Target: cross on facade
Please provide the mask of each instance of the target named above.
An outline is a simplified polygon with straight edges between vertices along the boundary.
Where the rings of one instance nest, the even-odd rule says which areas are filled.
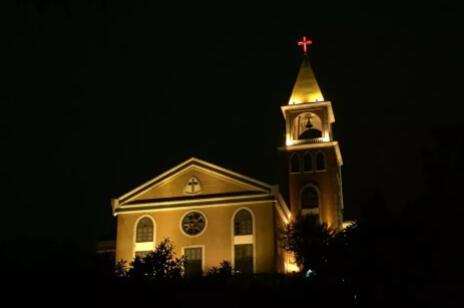
[[[197,179],[196,178],[192,178],[188,181],[187,185],[189,188],[189,192],[192,193],[198,192],[200,189],[199,183]]]
[[[298,46],[303,46],[304,55],[308,54],[307,53],[307,45],[311,45],[312,43],[312,41],[311,40],[307,40],[306,35],[305,37],[304,35],[302,40],[298,42]]]

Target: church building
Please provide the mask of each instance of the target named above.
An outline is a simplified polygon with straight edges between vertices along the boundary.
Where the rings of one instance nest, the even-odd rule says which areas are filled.
[[[324,98],[309,62],[306,50],[311,41],[304,38],[298,44],[304,48],[304,56],[289,102],[281,108],[286,125],[285,142],[279,150],[286,154],[289,196],[284,198],[276,185],[271,185],[197,158],[190,158],[119,197],[112,199],[113,215],[117,218],[116,261],[123,260],[131,261],[137,256],[143,256],[154,249],[159,242],[168,237],[173,242],[177,256],[185,256],[188,261],[186,271],[190,273],[204,273],[224,260],[230,261],[236,271],[244,273],[282,273],[298,270],[291,257],[281,247],[279,231],[300,215],[317,215],[321,221],[334,230],[342,229],[343,202],[341,168],[343,163],[338,143],[333,139],[332,125],[335,121],[332,103]]]

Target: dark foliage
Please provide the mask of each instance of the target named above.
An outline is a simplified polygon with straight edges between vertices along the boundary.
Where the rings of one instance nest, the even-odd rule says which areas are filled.
[[[143,258],[137,257],[130,263],[130,267],[127,272],[127,274],[125,274],[123,269],[122,277],[126,275],[130,278],[138,280],[143,279],[156,279],[160,280],[171,279],[181,279],[186,261],[184,257],[177,258],[175,256],[173,243],[168,239],[166,238],[157,245],[154,251],[150,252]],[[121,271],[124,267],[124,261],[118,263],[116,270]]]
[[[224,278],[231,277],[234,273],[235,272],[230,262],[226,260],[223,260],[219,265],[219,267],[213,267],[207,272],[207,276],[214,276]]]
[[[328,249],[331,236],[329,231],[325,225],[319,223],[319,218],[314,215],[301,216],[297,221],[288,225],[282,234],[284,247],[287,250],[293,252],[297,263],[303,270],[305,272],[310,269],[318,272],[326,266]]]

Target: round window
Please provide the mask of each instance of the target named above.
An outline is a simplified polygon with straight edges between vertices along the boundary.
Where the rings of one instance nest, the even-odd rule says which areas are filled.
[[[192,236],[197,235],[203,231],[205,227],[206,223],[206,220],[204,216],[199,212],[190,212],[184,216],[182,220],[182,230],[187,234]]]

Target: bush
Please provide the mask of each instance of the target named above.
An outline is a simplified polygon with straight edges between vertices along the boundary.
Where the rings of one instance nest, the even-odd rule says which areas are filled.
[[[184,270],[185,262],[185,257],[177,258],[175,255],[174,250],[174,246],[170,240],[166,238],[156,246],[155,250],[147,254],[144,258],[137,257],[130,263],[130,267],[126,272],[125,267],[125,261],[119,261],[116,270],[118,274],[119,271],[119,276],[127,276],[134,279],[174,279],[181,278]]]
[[[232,276],[234,274],[234,270],[230,262],[226,260],[224,260],[220,263],[219,267],[213,267],[207,272],[207,276],[213,276],[222,277],[224,278]]]

